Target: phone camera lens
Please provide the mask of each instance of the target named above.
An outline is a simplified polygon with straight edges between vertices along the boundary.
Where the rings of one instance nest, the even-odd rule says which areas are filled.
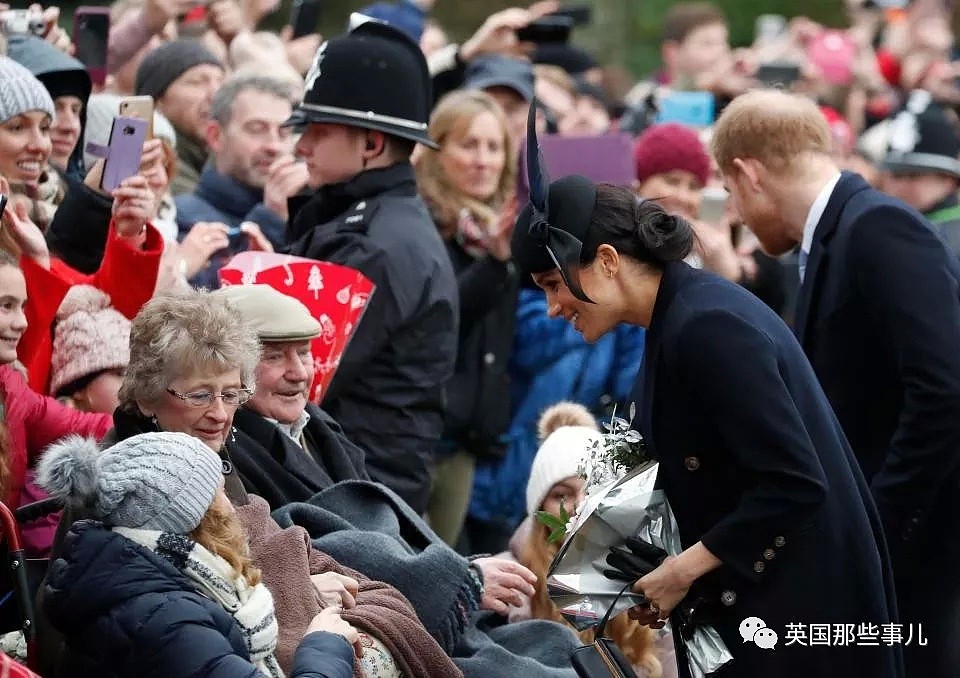
[[[124,135],[128,136],[132,136],[134,133],[134,128],[130,126],[126,126],[123,131]]]

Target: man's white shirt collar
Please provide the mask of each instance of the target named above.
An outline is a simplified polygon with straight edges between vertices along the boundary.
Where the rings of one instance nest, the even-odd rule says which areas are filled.
[[[833,192],[841,177],[841,173],[837,172],[823,187],[812,204],[804,226],[801,244],[801,249],[805,255],[809,255],[812,245],[812,241],[817,227],[825,211]]]
[[[299,417],[297,421],[291,424],[287,424],[281,423],[274,419],[265,417],[269,421],[274,424],[286,435],[298,445],[301,443],[300,438],[310,419],[310,415],[304,410]]]

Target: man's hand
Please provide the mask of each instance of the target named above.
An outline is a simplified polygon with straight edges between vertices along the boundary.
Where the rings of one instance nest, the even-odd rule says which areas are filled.
[[[119,187],[112,193],[113,201],[112,211],[114,224],[120,236],[126,238],[135,238],[144,234],[147,222],[154,217],[155,205],[155,195],[151,190],[145,177],[139,174],[123,180]]]
[[[273,162],[268,171],[268,177],[264,189],[264,205],[282,219],[286,221],[289,217],[287,205],[287,200],[301,191],[306,186],[309,179],[309,174],[306,164],[298,161],[291,155],[284,155]]]
[[[44,9],[40,4],[33,3],[29,6],[28,11],[40,15],[44,25],[43,39],[64,53],[72,55],[75,50],[69,35],[64,30],[59,27],[60,9],[55,6],[50,6]]]
[[[502,10],[489,16],[475,33],[460,48],[460,58],[464,61],[469,61],[481,55],[498,53],[516,57],[524,57],[532,53],[534,46],[530,43],[521,43],[517,38],[516,32],[530,23],[559,9],[559,3],[555,0],[546,0],[532,4],[528,9],[515,7]]]
[[[209,25],[222,40],[229,46],[232,40],[242,31],[246,29],[243,12],[237,3],[233,0],[213,0],[206,8],[207,18]]]
[[[287,24],[281,31],[280,36],[283,42],[287,58],[290,63],[301,75],[305,75],[311,66],[316,53],[322,41],[322,36],[316,33],[309,34],[295,39],[293,37],[293,28]]]
[[[272,243],[262,232],[262,231],[257,223],[246,221],[240,224],[241,231],[247,236],[248,242],[248,251],[274,252],[274,248]]]
[[[205,266],[213,254],[229,246],[228,228],[225,224],[217,222],[197,222],[180,244],[180,252],[186,265],[185,278],[191,278]]]
[[[280,6],[280,0],[242,0],[241,3],[246,25],[252,30],[259,24],[262,19],[278,10]]]
[[[319,574],[311,575],[311,580],[320,598],[322,604],[326,607],[340,607],[344,609],[351,609],[356,606],[356,597],[359,591],[359,584],[355,579],[333,572],[326,572]]]
[[[473,563],[479,568],[483,576],[484,595],[481,604],[481,609],[492,611],[505,616],[511,606],[521,607],[527,599],[535,595],[536,575],[524,566],[507,559],[489,557],[475,559]]]
[[[185,15],[191,11],[196,4],[195,0],[147,0],[144,6],[144,20],[146,25],[156,34],[161,32],[169,20]]]

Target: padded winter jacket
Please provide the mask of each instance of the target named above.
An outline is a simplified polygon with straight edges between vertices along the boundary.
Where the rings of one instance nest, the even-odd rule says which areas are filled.
[[[265,678],[251,662],[239,626],[225,607],[195,591],[184,575],[170,562],[121,535],[93,521],[79,521],[65,538],[61,556],[52,566],[45,591],[44,606],[49,622],[63,634],[72,652],[91,662],[89,667],[68,669],[64,675],[145,678]],[[321,631],[306,635],[296,652],[290,678],[353,678],[353,648],[343,637]]]

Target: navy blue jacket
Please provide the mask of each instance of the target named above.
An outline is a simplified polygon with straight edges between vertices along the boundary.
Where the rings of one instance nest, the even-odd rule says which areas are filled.
[[[186,578],[169,562],[124,537],[88,520],[76,523],[64,541],[61,557],[52,565],[43,602],[49,621],[64,635],[71,650],[92,663],[81,670],[68,669],[61,675],[150,678],[263,678],[263,674],[251,664],[239,627],[228,611],[214,601],[195,592]],[[351,678],[353,674],[353,648],[342,637],[327,633],[307,634],[296,652],[291,676],[299,678]]]
[[[239,227],[245,220],[256,223],[267,238],[276,248],[284,244],[285,220],[263,205],[263,190],[244,185],[231,177],[219,173],[209,162],[204,168],[195,192],[177,195],[175,199],[179,232],[179,239],[183,239],[197,222],[220,222],[232,228]],[[245,235],[231,237],[231,247],[211,258],[211,263],[191,279],[192,284],[214,289],[219,286],[218,271],[235,253],[247,250],[247,239]]]
[[[818,376],[869,481],[883,519],[898,575],[924,561],[931,549],[941,556],[948,556],[953,568],[960,566],[960,264],[918,212],[904,204],[871,188],[861,177],[847,173],[837,185],[816,230],[797,307],[796,333]]]
[[[890,566],[879,518],[862,473],[808,361],[787,325],[750,292],[714,275],[675,262],[665,269],[646,338],[644,364],[635,394],[639,396],[639,429],[660,463],[658,481],[674,511],[684,549],[700,541],[724,564],[696,581],[683,606],[702,598],[702,617],[714,625],[734,656],[734,663],[721,673],[728,678],[769,676],[807,678],[902,677],[900,647],[810,647],[797,642],[788,645],[789,624],[798,624],[809,646],[811,624],[873,624],[878,628],[898,621]],[[738,627],[746,617],[759,617],[780,636],[776,650],[763,649],[742,640]]]
[[[366,453],[365,462],[370,477],[395,491],[418,513],[426,510],[435,451],[443,433],[447,383],[454,374],[458,337],[459,303],[457,283],[448,254],[423,201],[417,196],[415,175],[410,163],[399,163],[390,167],[364,171],[345,183],[323,186],[311,197],[299,196],[289,201],[291,217],[287,253],[338,264],[360,270],[376,287],[321,405],[340,424],[347,438]]]

